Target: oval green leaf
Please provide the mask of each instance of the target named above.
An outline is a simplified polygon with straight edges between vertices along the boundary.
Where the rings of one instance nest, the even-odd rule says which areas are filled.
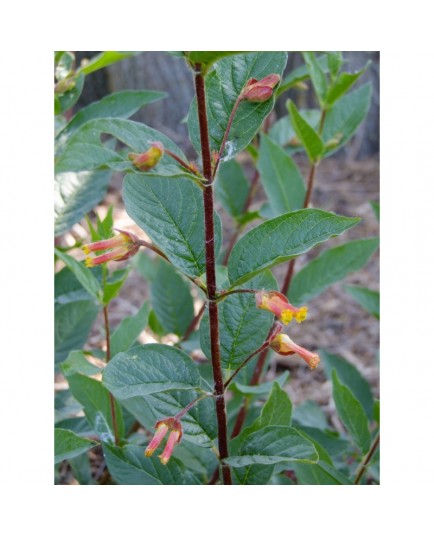
[[[231,253],[228,264],[228,277],[233,288],[250,279],[262,271],[275,265],[286,261],[302,253],[306,252],[317,244],[325,241],[334,236],[338,235],[357,224],[361,219],[341,216],[316,209],[304,209],[282,215],[268,221],[256,227],[243,236],[236,244]]]

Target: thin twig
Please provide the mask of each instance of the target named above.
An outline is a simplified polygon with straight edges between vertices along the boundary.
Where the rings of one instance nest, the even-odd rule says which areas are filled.
[[[378,433],[369,450],[365,457],[362,461],[357,471],[355,479],[354,484],[359,484],[362,477],[365,471],[379,444],[380,438],[380,434]]]
[[[110,361],[111,356],[110,337],[110,328],[108,314],[108,304],[103,309],[104,319],[106,338],[106,364]],[[110,391],[109,394],[110,407],[111,415],[115,440],[115,444],[119,445],[120,441],[118,428],[116,414],[115,401],[114,397]]]

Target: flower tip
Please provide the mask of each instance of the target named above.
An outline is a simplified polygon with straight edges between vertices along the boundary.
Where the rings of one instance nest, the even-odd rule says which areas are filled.
[[[165,465],[167,464],[170,458],[170,457],[165,456],[161,455],[158,456],[162,464]]]
[[[95,266],[95,259],[94,259],[90,257],[86,257],[85,260],[85,266],[89,268],[91,268]]]
[[[281,312],[280,317],[281,320],[285,325],[291,322],[293,318],[293,313],[291,310],[287,309]],[[297,315],[296,318],[297,320]]]
[[[310,359],[308,364],[311,370],[312,370],[316,369],[320,362],[320,357],[317,355],[319,354],[313,354],[311,358]]]
[[[90,254],[91,250],[90,249],[89,244],[86,244],[81,247],[82,251],[86,254]]]

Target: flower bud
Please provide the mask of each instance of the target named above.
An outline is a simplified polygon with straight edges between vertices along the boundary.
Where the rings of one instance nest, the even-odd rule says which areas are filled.
[[[268,310],[277,316],[284,324],[289,324],[294,318],[298,324],[302,322],[307,318],[308,308],[305,306],[298,308],[290,304],[286,296],[279,292],[275,291],[260,291],[255,294],[257,308]]]
[[[111,261],[120,261],[125,260],[137,253],[140,247],[140,241],[137,236],[130,232],[116,229],[121,234],[106,240],[103,240],[83,245],[82,249],[87,255],[93,252],[98,251],[111,250],[96,257],[86,257],[85,264],[88,267],[92,267]]]
[[[249,80],[243,89],[240,96],[241,100],[247,100],[251,102],[263,102],[269,100],[272,96],[274,87],[278,84],[280,80],[280,76],[277,74],[271,74],[264,78],[259,81],[253,78]]]
[[[271,340],[270,347],[277,353],[281,355],[290,355],[295,353],[299,355],[309,366],[312,370],[316,368],[320,362],[319,354],[313,353],[302,347],[298,345],[291,340],[288,335],[284,334],[278,334],[275,338]]]
[[[132,163],[135,167],[141,171],[147,171],[151,169],[156,166],[164,154],[164,145],[160,142],[152,142],[150,148],[146,152],[138,154],[139,153],[129,153],[128,158]]]

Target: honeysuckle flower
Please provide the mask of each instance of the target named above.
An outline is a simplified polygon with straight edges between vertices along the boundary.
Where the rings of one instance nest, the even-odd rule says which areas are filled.
[[[240,100],[247,100],[251,102],[263,102],[269,100],[272,96],[274,87],[278,84],[280,80],[280,76],[277,74],[271,74],[266,77],[260,80],[259,81],[253,78],[248,81],[246,85],[243,89],[240,96]]]
[[[305,306],[298,308],[290,304],[286,296],[279,292],[275,291],[259,291],[255,293],[256,303],[258,308],[267,310],[275,314],[284,324],[289,324],[294,318],[298,324],[302,322],[307,318],[308,308]]]
[[[304,348],[298,345],[291,340],[288,335],[284,334],[279,334],[270,341],[270,347],[277,353],[281,355],[290,355],[294,353],[298,355],[308,364],[311,369],[315,369],[318,365],[320,361],[318,354],[311,352]]]
[[[166,444],[162,454],[159,457],[162,464],[167,464],[173,452],[175,445],[180,442],[182,435],[182,427],[180,421],[172,417],[170,417],[157,422],[155,426],[157,431],[145,451],[145,456],[150,457],[160,445],[166,434],[170,431]]]
[[[160,142],[152,142],[150,149],[143,153],[129,153],[128,158],[132,163],[135,167],[141,171],[147,171],[156,166],[164,154],[164,145]]]
[[[125,260],[136,254],[140,247],[140,242],[137,236],[130,232],[116,229],[120,234],[107,240],[103,240],[83,245],[82,249],[88,256],[91,252],[111,250],[103,254],[95,257],[86,257],[85,264],[88,267],[92,267],[111,261],[120,261]]]

